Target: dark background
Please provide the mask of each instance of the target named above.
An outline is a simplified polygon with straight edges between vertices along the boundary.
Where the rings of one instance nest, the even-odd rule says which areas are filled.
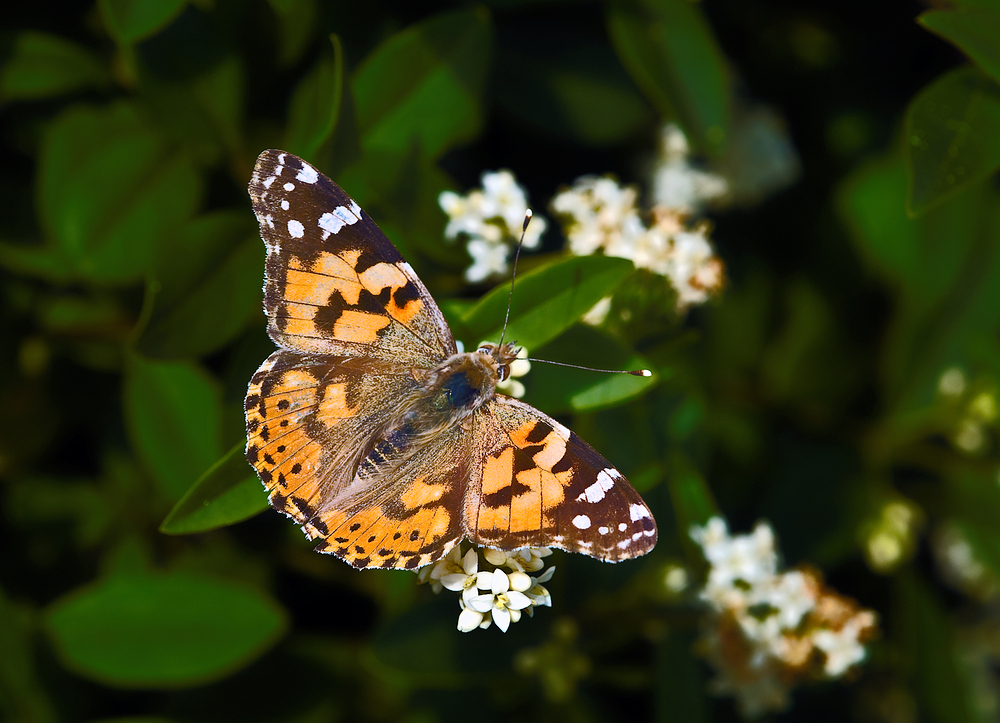
[[[726,266],[727,288],[705,306],[677,315],[661,286],[640,287],[633,321],[605,329],[621,348],[639,353],[659,373],[656,387],[603,409],[550,408],[631,478],[657,515],[661,542],[651,556],[615,566],[557,552],[552,605],[510,629],[457,633],[455,597],[434,595],[406,572],[356,572],[332,557],[315,555],[292,523],[271,510],[208,533],[166,536],[159,525],[200,475],[242,439],[241,401],[250,375],[271,350],[259,304],[263,254],[245,188],[258,152],[305,138],[317,166],[340,182],[388,232],[450,314],[458,314],[489,288],[462,282],[463,247],[444,244],[437,194],[446,188],[466,193],[488,169],[511,168],[538,211],[581,174],[611,174],[646,191],[660,127],[670,116],[634,82],[608,37],[607,13],[629,4],[590,2],[397,3],[245,2],[193,2],[137,31],[146,3],[26,3],[4,8],[0,52],[0,299],[0,711],[12,721],[408,720],[736,720],[733,703],[707,693],[711,671],[692,650],[702,617],[693,589],[676,596],[662,584],[670,565],[685,564],[695,582],[704,570],[684,531],[699,515],[678,499],[720,511],[737,533],[766,518],[774,527],[787,565],[815,565],[833,587],[879,613],[881,633],[863,666],[844,681],[805,684],[777,720],[950,721],[995,720],[1000,497],[996,421],[970,411],[978,394],[994,399],[1000,374],[995,166],[915,218],[906,216],[907,179],[904,113],[932,80],[969,62],[961,51],[916,23],[924,3],[709,1],[685,6],[710,27],[708,50],[725,59],[725,102],[767,105],[782,115],[803,169],[797,182],[750,207],[709,209],[713,241]],[[412,69],[390,64],[360,89],[357,73],[392,37],[450,14],[480,26],[490,40],[464,71],[479,120],[461,125],[436,153],[405,137],[393,150],[371,146],[360,105]],[[711,169],[724,164],[726,145],[702,142],[683,101],[720,90],[688,65],[690,82],[669,88],[698,160]],[[949,530],[963,535],[983,567],[974,581],[942,572],[940,545]],[[345,79],[335,130],[317,131],[333,83],[307,84],[320,71]],[[30,32],[74,43],[79,55],[22,51]],[[967,391],[955,399],[937,392],[939,376],[950,366],[964,370]],[[559,258],[565,242],[553,222],[530,269]],[[871,560],[871,541],[881,533],[895,535],[900,553],[886,565]],[[894,502],[911,511],[910,524],[895,530],[882,513]],[[959,442],[961,426],[975,417],[983,440],[972,449]],[[556,339],[549,356],[599,363]],[[568,77],[582,82],[578,106],[565,104]],[[343,65],[334,60],[329,33],[340,38]],[[441,98],[442,118],[461,115]]]

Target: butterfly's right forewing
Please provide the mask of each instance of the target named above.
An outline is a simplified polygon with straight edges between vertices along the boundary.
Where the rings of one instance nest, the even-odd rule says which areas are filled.
[[[425,369],[456,351],[454,341],[440,311],[418,277],[378,227],[340,187],[299,158],[278,150],[267,150],[259,157],[248,189],[267,250],[264,303],[269,333],[276,343],[288,349],[316,354],[367,357]]]

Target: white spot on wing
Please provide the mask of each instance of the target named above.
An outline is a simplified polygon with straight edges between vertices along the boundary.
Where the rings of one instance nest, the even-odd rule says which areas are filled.
[[[329,234],[336,234],[346,225],[350,225],[358,222],[359,217],[343,206],[339,206],[332,212],[323,213],[318,222],[319,227]],[[358,206],[354,202],[353,206]],[[360,207],[357,212],[360,213]]]
[[[285,191],[290,191],[294,190],[295,187],[293,183],[287,182],[289,183],[285,183],[283,187]]]
[[[286,154],[282,153],[278,155],[278,163],[280,168],[284,165],[284,161],[286,157]]]
[[[298,221],[294,219],[288,221],[287,226],[289,234],[295,238],[302,238],[304,234],[304,226]]]
[[[579,529],[583,530],[587,529],[591,526],[591,522],[590,518],[586,515],[578,515],[572,519],[572,524]]]
[[[627,528],[627,527],[626,523],[621,523],[617,526],[620,532],[624,532]]]
[[[264,188],[269,188],[276,178],[276,176],[269,176],[263,183]]]
[[[586,500],[589,503],[595,503],[604,499],[606,493],[614,486],[614,482],[607,472],[615,470],[610,468],[601,471],[597,477],[596,481],[577,497],[578,502]]]
[[[609,527],[604,526],[602,526],[598,528],[598,532],[602,535],[607,535],[610,531]]]
[[[303,167],[296,176],[295,179],[310,184],[316,183],[318,179],[318,173],[314,168],[307,164],[303,163]]]
[[[270,213],[265,218],[265,220],[269,228],[274,228],[273,217]]]
[[[648,510],[644,505],[636,504],[631,504],[629,508],[630,513],[630,517],[633,522],[641,519],[650,517],[650,514]]]
[[[289,210],[289,203],[288,201],[283,199],[281,202],[281,208],[284,210]]]

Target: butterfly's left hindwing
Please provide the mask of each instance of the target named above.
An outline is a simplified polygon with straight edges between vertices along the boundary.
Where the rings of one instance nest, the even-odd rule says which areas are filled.
[[[651,512],[638,493],[617,470],[579,436],[530,405],[499,394],[477,414],[475,442],[479,464],[472,470],[465,514],[468,538],[477,544],[507,550],[530,546],[548,546],[589,555],[612,563],[645,554],[654,547],[658,534]]]
[[[310,539],[323,538],[318,551],[334,553],[355,567],[415,568],[437,560],[462,538],[460,513],[465,487],[465,461],[468,456],[468,433],[456,425],[411,454],[399,440],[381,440],[380,431],[391,428],[400,402],[416,383],[407,371],[386,364],[343,357],[319,357],[281,350],[267,359],[251,380],[246,403],[248,439],[247,456],[267,488],[272,506],[299,522]]]

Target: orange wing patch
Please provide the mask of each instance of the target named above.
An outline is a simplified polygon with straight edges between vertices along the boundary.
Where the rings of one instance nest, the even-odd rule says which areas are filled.
[[[520,533],[531,534],[554,526],[555,521],[548,513],[565,499],[565,490],[574,477],[572,468],[565,465],[559,466],[566,456],[566,440],[561,429],[534,419],[528,419],[506,434],[508,443],[497,451],[485,456],[482,469],[481,488],[478,505],[469,505],[465,522],[480,538],[495,541],[507,535]]]
[[[455,518],[441,498],[451,489],[447,483],[429,483],[422,477],[413,481],[394,499],[379,505],[362,505],[352,511],[336,510],[318,515],[306,525],[307,535],[326,538],[316,549],[321,552],[332,553],[358,568],[416,568],[437,560],[459,541],[461,534]]]

